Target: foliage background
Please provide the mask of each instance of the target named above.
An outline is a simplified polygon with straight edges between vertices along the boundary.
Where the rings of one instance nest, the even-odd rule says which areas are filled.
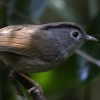
[[[100,42],[100,36],[99,38],[100,30],[100,0],[0,0],[0,28],[10,25],[21,24],[40,24],[54,22],[70,21],[78,23],[85,28],[85,29],[88,34],[97,35],[96,37]],[[91,63],[79,56],[75,54],[73,56],[69,58],[66,62],[55,69],[47,72],[30,74],[32,78],[38,82],[42,87],[44,91],[44,94],[48,100],[99,100],[100,98],[100,67]],[[20,96],[18,96],[15,89],[11,83],[8,77],[9,73],[6,69],[4,71],[3,68],[4,64],[0,61],[0,100],[21,100]],[[100,46],[96,45],[96,44],[91,42],[87,43],[85,43],[81,49],[82,50],[92,56],[98,59],[100,59]],[[26,91],[27,90],[23,89],[25,93]],[[33,100],[30,98],[29,96],[29,100]]]

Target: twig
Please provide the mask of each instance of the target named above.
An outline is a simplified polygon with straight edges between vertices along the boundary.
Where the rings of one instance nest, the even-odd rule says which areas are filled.
[[[36,89],[31,93],[33,98],[35,99],[33,100],[47,100],[44,96],[40,91],[41,90]]]
[[[33,87],[34,87],[32,83],[31,83],[23,77],[16,72],[15,73],[15,78],[28,90]],[[34,100],[48,100],[44,97],[43,93],[40,93],[42,92],[38,89],[36,89],[32,91],[31,94]]]
[[[6,2],[3,1],[5,0],[0,0],[1,5],[10,10],[21,18],[28,21],[33,24],[37,24],[32,21],[34,20],[32,20],[27,16],[23,14],[14,8],[10,7]]]
[[[98,60],[92,57],[84,52],[80,50],[77,50],[76,53],[77,54],[84,58],[90,62],[96,64],[98,66],[100,66],[100,60]]]
[[[15,73],[13,69],[10,71],[10,73],[9,77],[11,81],[15,87],[18,93],[18,95],[20,95],[21,96],[23,100],[27,100],[26,96],[24,94],[18,84],[15,78]]]

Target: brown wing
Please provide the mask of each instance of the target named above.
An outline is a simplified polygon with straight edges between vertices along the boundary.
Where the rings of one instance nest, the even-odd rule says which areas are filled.
[[[38,50],[34,43],[33,43],[31,35],[35,32],[36,27],[34,27],[36,26],[32,27],[33,28],[35,29],[31,29],[31,27],[28,27],[27,25],[24,25],[24,27],[22,26],[9,26],[1,29],[0,32],[0,51],[15,52],[13,53],[21,54],[29,56],[34,57],[38,56],[39,51]]]
[[[59,42],[58,44],[56,40],[53,35],[53,34],[50,33],[50,31],[41,30],[38,26],[30,25],[30,26],[25,25],[23,26],[9,26],[1,29],[0,32],[0,51],[13,52],[19,54],[25,55],[33,58],[36,57],[44,58],[44,59],[53,61],[58,60],[56,59],[60,57],[57,57],[59,54],[60,53],[58,48],[59,46]]]

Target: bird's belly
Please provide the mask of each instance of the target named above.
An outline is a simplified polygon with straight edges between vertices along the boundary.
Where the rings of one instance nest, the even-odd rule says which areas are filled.
[[[55,66],[56,68],[55,64],[52,63],[48,61],[43,60],[45,59],[35,58],[31,58],[26,56],[13,53],[7,52],[0,52],[0,57],[3,61],[4,63],[13,67],[15,71],[25,73],[38,72],[42,72],[50,70],[54,68]]]
[[[37,58],[38,59],[34,58],[36,59],[28,58],[22,58],[24,59],[17,60],[17,63],[15,60],[14,64],[12,61],[11,66],[13,66],[16,71],[19,72],[27,73],[36,72],[42,72],[50,70],[54,68],[55,67],[52,63],[45,61],[42,60]]]
[[[50,70],[54,68],[55,67],[56,67],[53,63],[46,61],[41,58],[42,59],[38,58],[31,58],[26,56],[13,53],[7,52],[0,52],[0,57],[4,62],[4,63],[13,67],[15,71],[20,72],[26,73],[35,72],[42,72]]]

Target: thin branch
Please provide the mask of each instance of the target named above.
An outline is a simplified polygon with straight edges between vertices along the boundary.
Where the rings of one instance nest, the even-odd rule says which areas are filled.
[[[15,78],[28,90],[33,87],[34,87],[33,84],[26,79],[16,72],[15,73]],[[32,96],[34,100],[47,100],[41,91],[37,88],[38,89],[33,90],[31,93]]]
[[[31,93],[33,98],[35,99],[33,100],[47,100],[44,96],[40,91],[39,89],[34,89],[36,90],[32,91],[32,93]]]
[[[100,60],[98,60],[92,57],[84,52],[80,50],[77,50],[76,53],[77,54],[84,58],[90,62],[97,65],[98,66],[100,66]]]
[[[20,95],[21,96],[23,100],[28,100],[22,91],[15,78],[15,73],[13,69],[10,71],[10,73],[9,77],[11,81],[15,87],[18,93],[18,95]]]

